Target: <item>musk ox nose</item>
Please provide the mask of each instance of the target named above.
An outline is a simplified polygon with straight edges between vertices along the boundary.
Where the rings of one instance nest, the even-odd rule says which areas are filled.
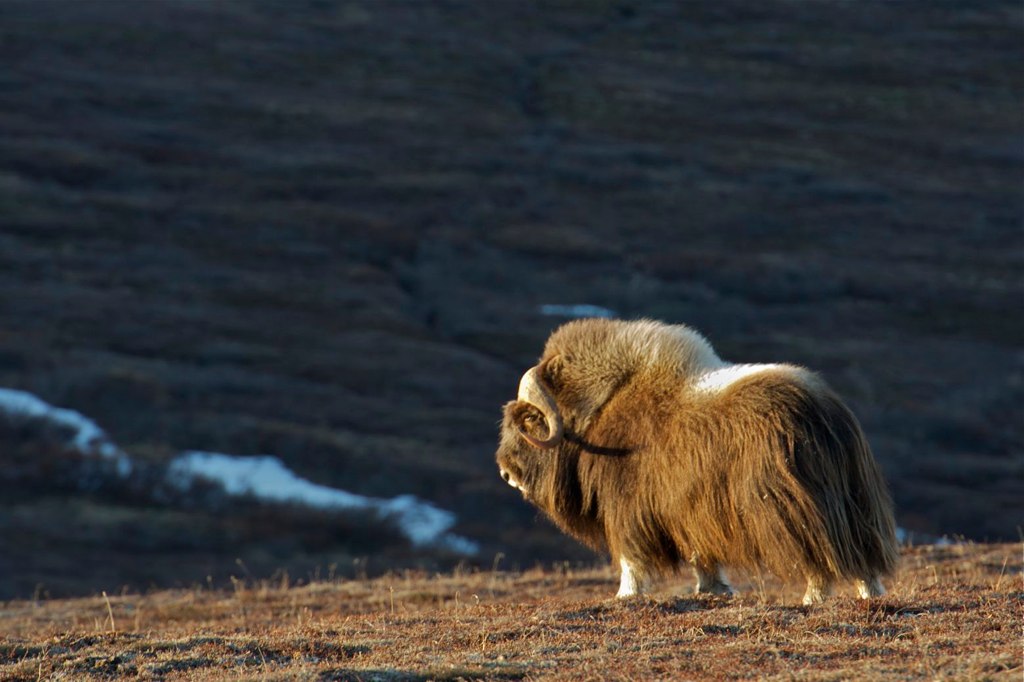
[[[518,481],[512,477],[510,473],[506,470],[500,468],[500,473],[503,480],[510,486],[519,490],[522,490],[522,488]]]

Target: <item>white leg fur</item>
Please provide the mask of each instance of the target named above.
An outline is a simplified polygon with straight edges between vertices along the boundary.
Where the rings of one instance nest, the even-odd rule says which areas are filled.
[[[867,599],[884,595],[886,591],[879,578],[875,576],[868,581],[864,580],[857,580],[856,585],[858,596],[862,599]]]
[[[625,598],[635,596],[643,593],[646,586],[644,578],[635,565],[631,563],[622,556],[620,560],[621,573],[619,590],[616,595],[617,598]]]

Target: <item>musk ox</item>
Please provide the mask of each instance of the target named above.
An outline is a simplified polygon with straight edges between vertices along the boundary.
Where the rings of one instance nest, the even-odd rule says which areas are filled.
[[[522,376],[517,399],[505,405],[497,458],[501,476],[568,533],[598,551],[607,551],[621,568],[619,598],[641,593],[652,578],[692,563],[699,592],[732,594],[720,567],[726,566],[806,579],[805,605],[822,601],[837,581],[853,580],[862,599],[885,593],[880,578],[894,569],[898,556],[891,500],[884,480],[855,416],[816,373],[789,364],[730,364],[721,360],[704,337],[686,326],[648,321],[589,319],[569,322],[552,333],[539,362]]]

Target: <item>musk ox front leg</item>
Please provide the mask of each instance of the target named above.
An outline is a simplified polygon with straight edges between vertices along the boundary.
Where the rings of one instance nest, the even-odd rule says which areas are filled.
[[[619,589],[616,595],[617,598],[626,598],[636,596],[642,594],[647,590],[649,579],[646,571],[639,562],[630,561],[624,557],[620,557],[619,562],[621,570],[620,583]]]

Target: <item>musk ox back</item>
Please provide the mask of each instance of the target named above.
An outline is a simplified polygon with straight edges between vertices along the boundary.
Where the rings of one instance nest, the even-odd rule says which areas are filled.
[[[502,477],[564,530],[595,549],[608,551],[622,569],[619,597],[640,593],[654,576],[693,564],[699,592],[731,593],[721,566],[770,571],[781,577],[799,576],[807,581],[804,603],[821,602],[836,581],[853,579],[862,598],[884,593],[879,577],[892,572],[898,557],[890,495],[855,417],[817,374],[793,365],[731,365],[720,360],[703,337],[688,327],[655,322],[590,319],[566,323],[550,336],[539,363],[523,375],[517,399],[505,405],[497,460]]]

